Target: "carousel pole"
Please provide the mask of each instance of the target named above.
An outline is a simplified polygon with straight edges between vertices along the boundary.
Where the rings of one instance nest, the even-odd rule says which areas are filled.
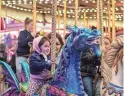
[[[101,33],[101,45],[102,47],[104,43],[103,42],[104,35],[103,28],[103,0],[99,0],[99,17],[100,19],[99,26]]]
[[[37,18],[36,14],[37,16],[36,11],[36,0],[33,0],[33,35],[36,36],[36,16]]]
[[[99,31],[100,27],[100,0],[97,0],[97,28]]]
[[[110,26],[111,20],[111,11],[110,4],[110,0],[108,0],[108,36],[111,38]]]
[[[75,0],[75,24],[77,27],[78,23],[78,0]]]
[[[60,9],[58,7],[58,34],[60,31]]]
[[[116,35],[115,28],[115,0],[112,0],[112,40],[115,40]]]
[[[67,0],[64,0],[64,38],[66,34],[66,25],[67,21],[66,23],[67,15]],[[65,41],[64,40],[64,42],[65,42]]]
[[[52,40],[51,45],[51,60],[54,62],[56,62],[56,12],[57,4],[57,0],[52,0],[52,29],[51,40],[52,38],[51,42]],[[54,75],[55,71],[55,64],[52,65],[51,74]]]
[[[84,13],[83,16],[84,14],[83,18],[84,26],[86,26],[86,9],[84,9]]]

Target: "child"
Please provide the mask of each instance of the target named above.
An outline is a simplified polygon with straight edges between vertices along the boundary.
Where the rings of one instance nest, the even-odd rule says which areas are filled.
[[[40,37],[42,36],[35,38],[33,42],[33,48],[34,52],[32,54],[29,59],[30,72],[31,72],[30,76],[30,80],[27,92],[26,91],[26,96],[31,96],[35,93],[36,93],[37,90],[43,86],[46,82],[45,80],[50,76],[50,72],[51,66],[53,63],[53,62],[47,59],[47,57],[50,52],[50,44],[49,39],[45,38],[47,37]]]

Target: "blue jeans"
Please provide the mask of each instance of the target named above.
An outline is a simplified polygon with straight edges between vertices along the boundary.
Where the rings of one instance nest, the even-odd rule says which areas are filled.
[[[93,83],[93,78],[91,77],[82,77],[83,84],[84,86],[84,90],[88,95],[89,96],[93,96],[93,85],[92,81]]]

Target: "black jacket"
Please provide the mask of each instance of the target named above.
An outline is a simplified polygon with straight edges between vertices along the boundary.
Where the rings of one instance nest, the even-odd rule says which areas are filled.
[[[29,63],[31,75],[32,74],[36,75],[40,74],[43,70],[48,69],[46,70],[51,70],[51,63],[50,65],[47,61],[46,62],[44,57],[42,57],[44,56],[36,52],[34,52],[29,58]]]
[[[28,44],[29,42],[33,42],[33,38],[34,39],[30,32],[29,32],[26,30],[22,31],[21,31],[18,38],[18,46],[16,51],[17,53],[17,55],[28,55],[30,52],[30,48]]]
[[[93,49],[88,48],[90,49],[88,49],[83,52],[82,51],[81,60],[81,75],[84,76],[90,76],[94,77],[97,72],[98,68],[95,66],[100,66],[100,57],[97,57],[92,50]]]

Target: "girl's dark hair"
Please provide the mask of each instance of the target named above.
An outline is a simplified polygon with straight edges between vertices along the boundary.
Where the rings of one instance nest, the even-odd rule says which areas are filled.
[[[33,20],[27,17],[24,22],[25,29],[27,29],[27,24],[28,26],[30,22],[31,23]]]
[[[50,44],[50,40],[46,37],[43,37],[40,41],[38,45],[39,47],[42,46],[45,41],[48,41]]]
[[[56,37],[57,37],[61,45],[61,49],[64,44],[61,36],[57,33],[56,32]],[[47,36],[50,40],[51,38],[51,34],[50,32]]]

